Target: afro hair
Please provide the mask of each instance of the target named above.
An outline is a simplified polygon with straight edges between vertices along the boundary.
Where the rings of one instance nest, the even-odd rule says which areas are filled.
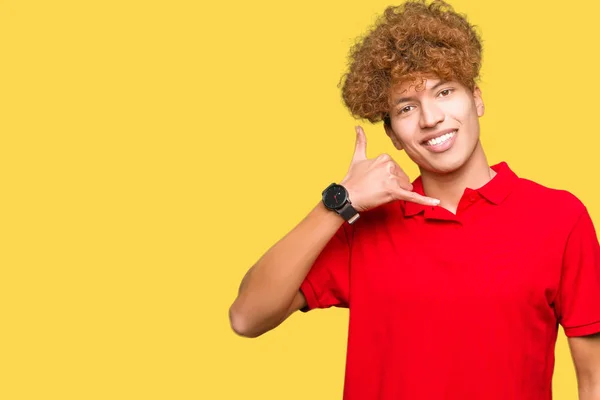
[[[401,5],[388,7],[377,20],[374,27],[351,48],[349,56],[349,68],[341,79],[342,99],[354,117],[368,120],[373,123],[386,119],[390,106],[390,94],[393,87],[406,82],[415,83],[418,91],[423,87],[424,77],[433,75],[441,79],[456,81],[473,90],[480,73],[482,53],[481,39],[475,30],[475,26],[470,24],[464,15],[456,13],[451,5],[441,0],[434,0],[429,5],[423,0],[409,0]]]

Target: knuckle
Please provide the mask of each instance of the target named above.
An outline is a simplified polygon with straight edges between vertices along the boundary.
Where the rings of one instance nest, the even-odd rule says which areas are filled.
[[[389,154],[385,153],[381,154],[376,158],[380,161],[386,162],[391,160],[391,156]]]
[[[411,185],[408,182],[402,181],[401,180],[400,184],[399,184],[402,189],[408,191],[412,190],[412,189]]]
[[[396,166],[394,162],[393,164],[393,161],[387,161],[385,164],[387,171],[392,174],[395,174],[396,170]]]

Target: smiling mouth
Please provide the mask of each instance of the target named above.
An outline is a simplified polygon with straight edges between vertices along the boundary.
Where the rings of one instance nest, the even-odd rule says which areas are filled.
[[[457,131],[458,130],[454,130],[454,131],[447,133],[435,138],[426,141],[422,143],[422,144],[433,147],[438,146],[440,146],[449,141],[456,135]]]

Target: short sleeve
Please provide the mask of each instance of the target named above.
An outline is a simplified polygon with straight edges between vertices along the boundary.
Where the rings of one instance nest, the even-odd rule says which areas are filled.
[[[563,261],[561,280],[556,303],[556,309],[559,321],[564,330],[567,337],[583,336],[600,332],[600,248],[594,225],[588,212],[585,208],[573,228],[567,240]]]
[[[306,298],[307,306],[300,310],[304,312],[317,308],[342,307],[347,309],[349,300],[349,275],[351,234],[352,232],[345,223],[337,231],[324,248],[315,261],[309,272],[301,285],[300,289]]]

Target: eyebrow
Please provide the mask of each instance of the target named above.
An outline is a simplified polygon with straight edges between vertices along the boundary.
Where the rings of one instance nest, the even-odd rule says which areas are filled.
[[[394,102],[394,105],[396,105],[413,100],[416,100],[416,98],[411,96],[412,97],[404,97],[400,98]],[[441,80],[433,86],[428,90],[433,91],[440,86],[441,86],[449,82],[450,81],[445,80]]]

